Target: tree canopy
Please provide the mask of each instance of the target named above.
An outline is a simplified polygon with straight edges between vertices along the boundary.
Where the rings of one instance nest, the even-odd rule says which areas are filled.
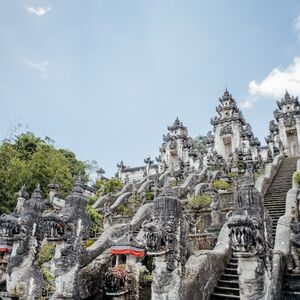
[[[88,179],[89,163],[78,160],[73,152],[68,150],[55,148],[54,143],[51,139],[47,137],[43,139],[34,135],[33,133],[28,132],[19,135],[12,139],[1,142],[0,147],[0,214],[12,211],[16,203],[16,198],[15,194],[24,183],[30,194],[39,182],[43,195],[46,196],[48,184],[52,182],[59,184],[60,188],[59,192],[64,196],[71,190],[73,183],[73,179],[75,175],[81,175],[86,183]]]

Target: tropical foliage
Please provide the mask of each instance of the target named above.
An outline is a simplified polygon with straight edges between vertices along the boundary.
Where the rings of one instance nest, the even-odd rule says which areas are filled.
[[[196,209],[203,208],[204,208],[210,205],[212,201],[212,200],[211,196],[204,194],[202,194],[198,196],[195,196],[189,199],[188,203],[188,207]]]
[[[33,133],[27,132],[19,135],[12,139],[4,141],[0,143],[0,214],[12,211],[16,203],[15,193],[25,184],[30,194],[39,182],[44,196],[46,196],[47,188],[48,184],[54,181],[60,186],[60,193],[64,196],[71,190],[74,176],[79,175],[83,176],[84,181],[88,181],[88,173],[90,169],[90,164],[81,161],[77,159],[74,153],[68,150],[55,148],[54,143],[50,138],[43,139],[34,135]]]
[[[219,190],[229,190],[231,187],[230,183],[229,183],[222,179],[217,179],[219,180],[215,180],[213,183],[213,188]]]

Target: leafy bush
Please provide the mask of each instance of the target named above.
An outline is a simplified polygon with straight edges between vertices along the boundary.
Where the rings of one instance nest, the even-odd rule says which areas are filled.
[[[96,201],[97,201],[98,197],[97,195],[92,195],[94,196],[90,196],[88,200],[88,205],[92,206]]]
[[[296,172],[293,178],[294,182],[298,184],[300,184],[300,171],[299,171],[297,172]]]
[[[146,190],[145,195],[146,200],[153,200],[154,199],[154,195],[153,192],[149,191],[147,191]]]
[[[238,174],[234,172],[230,172],[226,175],[231,179],[233,179],[237,178]]]
[[[213,183],[213,188],[219,190],[228,190],[232,187],[231,186],[229,183],[222,179],[217,179],[219,180],[215,180]]]
[[[116,192],[122,189],[123,185],[123,183],[117,178],[113,177],[113,178],[107,180],[105,179],[99,179],[96,181],[96,185],[97,193],[101,195],[117,193]]]
[[[39,251],[37,257],[38,255],[37,262],[38,266],[42,266],[45,263],[49,261],[54,257],[55,251],[55,244],[53,243],[48,242],[44,242],[41,247]]]
[[[41,268],[42,277],[43,277],[42,291],[41,291],[42,293],[41,297],[39,297],[40,300],[44,300],[49,299],[49,295],[54,292],[54,282],[55,278],[48,268],[43,267],[44,268]]]
[[[53,274],[50,272],[48,268],[42,268],[41,270],[43,278],[43,279],[49,283],[53,282],[55,278]]]
[[[246,165],[244,161],[239,161],[237,165],[238,165],[238,169],[239,171],[244,170],[246,169]]]
[[[188,207],[196,209],[201,208],[207,207],[212,201],[212,200],[211,196],[204,194],[199,195],[201,196],[195,196],[189,199],[188,203]]]
[[[116,209],[117,214],[121,215],[122,216],[128,216],[132,214],[133,212],[132,208],[131,208],[127,205],[119,205]]]
[[[94,240],[92,239],[87,239],[85,243],[85,248],[87,248],[91,246],[94,242]]]
[[[144,274],[143,278],[145,282],[152,282],[153,280],[153,275],[151,274]]]
[[[91,219],[96,225],[100,225],[103,220],[103,216],[99,213],[97,212],[95,208],[94,208],[90,205],[88,205],[87,208],[87,212],[89,215]]]

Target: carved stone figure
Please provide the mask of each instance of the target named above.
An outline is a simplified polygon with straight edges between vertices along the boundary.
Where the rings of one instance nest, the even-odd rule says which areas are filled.
[[[271,266],[271,250],[272,240],[271,229],[272,227],[270,218],[264,209],[263,202],[263,197],[254,186],[253,178],[251,174],[247,172],[244,177],[243,183],[240,189],[236,192],[235,199],[235,208],[228,220],[229,235],[231,242],[231,246],[235,256],[239,258],[238,266],[239,272],[239,280],[241,295],[244,299],[264,299],[264,286],[268,283]]]
[[[165,297],[172,299],[179,299],[180,285],[180,277],[186,256],[186,241],[187,227],[185,222],[182,217],[182,208],[179,200],[170,187],[165,187],[160,195],[153,200],[153,213],[152,222],[144,224],[143,226],[145,233],[144,239],[148,255],[153,255],[154,257],[155,268],[153,274],[152,294],[153,299],[165,299]]]

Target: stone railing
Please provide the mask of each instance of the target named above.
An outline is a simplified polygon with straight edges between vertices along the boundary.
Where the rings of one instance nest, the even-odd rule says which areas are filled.
[[[289,190],[286,196],[286,203],[285,214],[279,218],[276,229],[275,243],[273,253],[273,265],[271,287],[268,297],[269,300],[278,300],[282,299],[283,278],[286,271],[287,263],[290,252],[291,225],[293,212],[292,212],[297,206],[297,198],[299,190],[299,186],[293,181],[292,189]],[[300,159],[297,162],[297,171],[300,171]]]
[[[226,261],[229,259],[231,252],[229,245],[229,233],[227,224],[224,224],[220,232],[216,247],[212,250],[206,250],[198,251],[194,254],[190,256],[185,266],[185,276],[183,277],[181,291],[181,299],[186,300],[196,300],[201,299],[206,300],[210,298],[210,295],[225,267]]]
[[[265,165],[265,167],[264,174],[257,178],[256,183],[255,181],[255,186],[259,192],[260,192],[264,195],[272,181],[274,177],[279,169],[284,158],[284,155],[280,154],[276,156],[275,156],[272,163],[269,163]]]

